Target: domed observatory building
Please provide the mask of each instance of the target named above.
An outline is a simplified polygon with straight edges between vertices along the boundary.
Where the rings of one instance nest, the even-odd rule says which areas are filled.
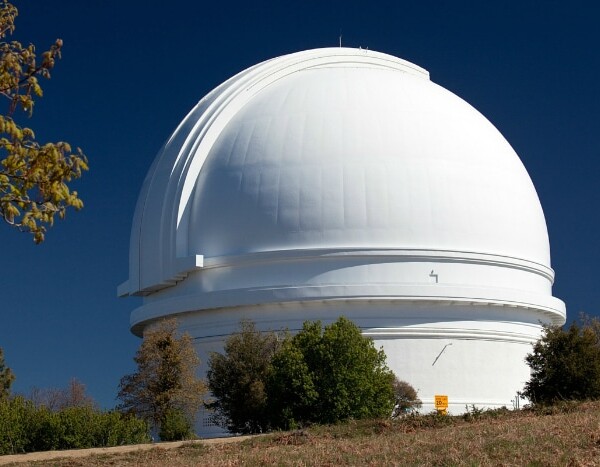
[[[543,211],[530,177],[514,150],[487,119],[457,96],[430,81],[428,71],[398,58],[377,52],[344,48],[327,48],[296,53],[265,61],[234,76],[203,98],[177,128],[160,151],[145,180],[134,215],[131,238],[129,279],[119,287],[119,295],[143,295],[143,305],[131,313],[131,331],[140,337],[145,327],[160,318],[177,316],[181,329],[192,335],[204,365],[211,351],[218,351],[243,318],[253,320],[261,330],[300,329],[305,320],[320,320],[326,325],[344,314],[385,350],[390,368],[417,389],[427,411],[433,407],[434,394],[448,395],[451,413],[461,413],[467,404],[482,407],[510,406],[530,374],[524,358],[540,335],[542,323],[562,325],[565,321],[565,304],[551,295],[554,273],[550,266],[549,242]],[[200,433],[205,435],[217,429],[204,419]]]

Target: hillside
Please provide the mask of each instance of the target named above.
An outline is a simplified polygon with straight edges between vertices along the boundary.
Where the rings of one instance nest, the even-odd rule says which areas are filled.
[[[259,465],[526,465],[600,465],[600,402],[578,404],[568,403],[548,410],[492,413],[475,413],[468,417],[450,417],[428,416],[412,417],[398,421],[364,421],[326,427],[317,427],[295,432],[276,433],[226,444],[195,442],[171,449],[155,449],[108,455],[94,455],[84,458],[58,459],[36,462],[30,465],[78,466],[120,465],[171,466],[206,465],[216,466]]]

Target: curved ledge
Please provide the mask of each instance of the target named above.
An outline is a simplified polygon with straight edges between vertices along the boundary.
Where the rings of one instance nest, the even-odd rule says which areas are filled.
[[[482,329],[478,329],[430,327],[418,327],[409,326],[401,328],[388,328],[363,330],[362,334],[375,340],[382,339],[455,339],[468,340],[472,339],[481,340],[509,342],[528,344],[534,343],[539,337],[538,335],[523,333]]]
[[[300,287],[256,288],[229,290],[193,294],[149,302],[134,310],[131,315],[131,324],[133,328],[146,321],[156,319],[166,315],[213,309],[261,305],[280,303],[295,303],[319,301],[362,301],[366,302],[379,300],[395,302],[430,303],[437,305],[469,305],[502,306],[534,310],[541,314],[540,319],[545,316],[552,324],[564,324],[566,315],[564,302],[554,297],[527,293],[515,290],[491,289],[468,287],[458,287],[439,285],[410,285],[368,284],[363,285],[308,286]]]
[[[505,255],[482,253],[471,251],[453,251],[433,249],[373,248],[368,249],[360,248],[323,248],[315,249],[276,250],[233,256],[226,256],[205,258],[201,255],[194,255],[187,258],[177,258],[170,276],[159,283],[142,287],[135,291],[131,290],[129,282],[122,283],[118,290],[118,296],[134,295],[146,296],[162,289],[174,286],[194,270],[247,266],[251,265],[312,260],[363,258],[372,258],[377,260],[388,259],[393,262],[426,262],[472,264],[516,269],[541,276],[553,285],[554,279],[554,272],[551,268],[540,263]]]
[[[366,258],[371,257],[379,259],[386,258],[404,262],[421,261],[451,262],[460,263],[490,265],[520,269],[540,275],[553,283],[555,275],[553,269],[540,263],[505,255],[455,250],[393,248],[325,248],[305,250],[303,249],[267,251],[235,256],[228,256],[204,258],[204,269],[224,267],[231,267],[261,263],[281,262],[310,259],[312,260],[336,257],[343,258]]]

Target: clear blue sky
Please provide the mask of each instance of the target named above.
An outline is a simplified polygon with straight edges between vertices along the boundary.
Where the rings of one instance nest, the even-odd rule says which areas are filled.
[[[20,11],[15,39],[36,44],[40,53],[58,37],[64,40],[63,58],[58,64],[30,123],[41,141],[65,140],[83,148],[90,160],[91,171],[76,185],[86,205],[81,213],[70,213],[50,231],[44,244],[36,247],[29,236],[0,226],[1,258],[0,346],[17,377],[13,390],[27,393],[31,387],[64,387],[72,376],[79,378],[103,407],[113,407],[120,377],[134,370],[132,358],[140,341],[129,332],[129,312],[139,304],[137,299],[117,299],[116,286],[128,278],[128,249],[132,215],[142,181],[157,151],[178,123],[202,96],[236,72],[265,59],[305,49],[337,45],[341,29],[344,47],[365,47],[401,57],[428,69],[432,80],[465,99],[492,121],[517,151],[533,179],[545,211],[551,242],[552,265],[556,272],[554,294],[566,302],[570,319],[582,311],[592,314],[600,313],[595,277],[600,258],[598,241],[600,194],[597,177],[600,172],[600,52],[600,30],[596,23],[600,10],[596,2],[520,1],[306,1],[296,2],[270,1],[228,2],[132,0],[14,0]]]

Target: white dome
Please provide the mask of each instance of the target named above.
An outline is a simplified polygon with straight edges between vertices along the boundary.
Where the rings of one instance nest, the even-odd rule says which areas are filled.
[[[420,250],[485,254],[526,261],[552,277],[546,224],[536,191],[518,156],[494,126],[466,102],[430,81],[427,71],[400,59],[373,51],[333,48],[301,52],[266,61],[235,76],[202,99],[165,144],[148,175],[135,214],[130,253],[130,279],[121,289],[122,294],[149,293],[176,282],[204,259],[260,252],[326,249],[379,249],[403,251]]]
[[[387,352],[390,368],[416,386],[424,400],[446,391],[459,411],[467,404],[491,407],[506,405],[530,375],[523,359],[541,332],[540,323],[564,324],[565,304],[551,295],[554,273],[550,266],[549,242],[543,212],[534,187],[518,156],[493,125],[465,101],[430,81],[428,72],[401,59],[372,51],[332,48],[301,52],[266,61],[236,75],[207,95],[187,116],[162,148],[147,176],[135,212],[131,238],[129,279],[119,287],[119,295],[144,295],[143,305],[131,313],[132,331],[140,336],[148,323],[165,316],[178,315],[181,326],[193,336],[203,361],[234,331],[240,318],[252,318],[260,329],[299,329],[304,319],[320,319],[326,323],[343,314],[352,319]]]
[[[429,249],[476,252],[508,256],[550,265],[546,226],[537,194],[522,163],[505,139],[482,115],[458,97],[429,81],[426,75],[409,74],[397,69],[360,67],[349,61],[328,66],[310,67],[289,74],[257,91],[223,127],[209,150],[189,201],[188,250],[211,257],[279,250],[350,247],[365,249],[378,248]],[[368,64],[370,54],[357,56]],[[340,53],[335,48],[327,54]]]

